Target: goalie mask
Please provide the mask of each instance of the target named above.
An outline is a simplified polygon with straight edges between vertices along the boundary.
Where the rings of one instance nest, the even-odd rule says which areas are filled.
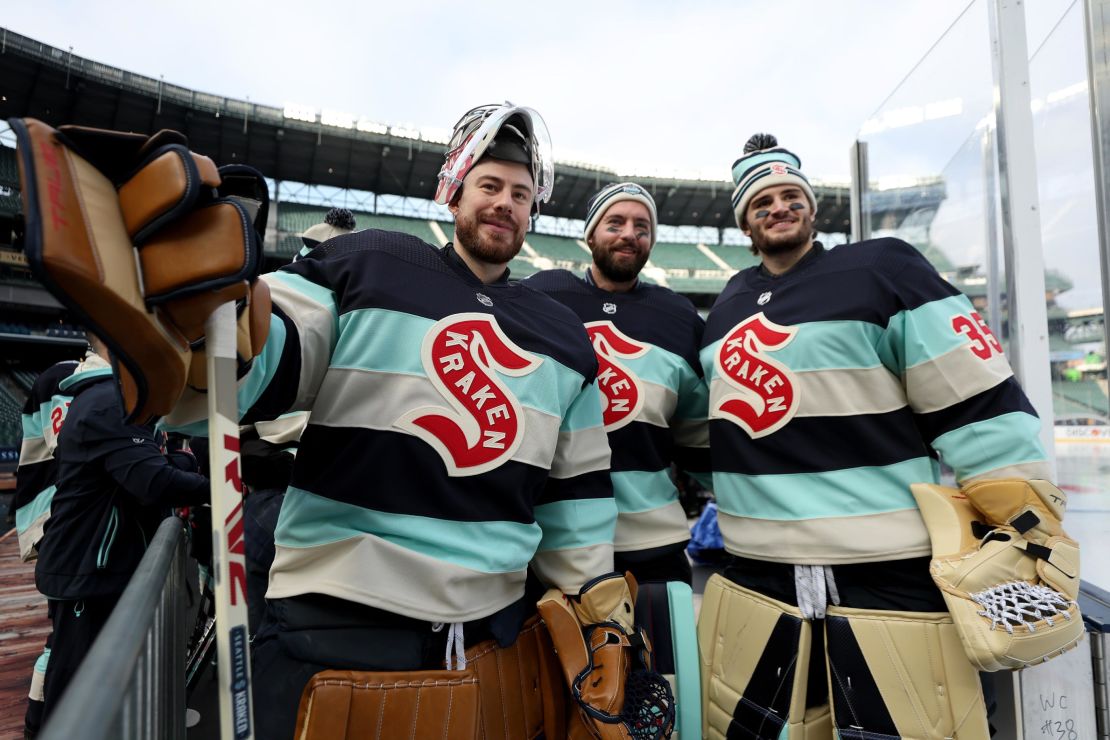
[[[508,102],[502,105],[486,105],[477,107],[465,113],[456,124],[445,157],[445,162],[439,173],[435,202],[444,205],[452,202],[470,169],[485,156],[520,163],[530,167],[534,186],[533,214],[538,214],[540,205],[550,198],[553,180],[553,165],[549,132],[541,116],[531,108],[515,106]]]

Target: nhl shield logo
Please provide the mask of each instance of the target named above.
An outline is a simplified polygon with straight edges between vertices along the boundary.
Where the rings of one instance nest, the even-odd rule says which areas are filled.
[[[441,319],[427,331],[421,347],[422,362],[427,376],[450,408],[427,406],[412,410],[399,418],[394,425],[422,439],[437,451],[452,477],[477,475],[492,470],[510,459],[520,445],[525,432],[525,419],[521,405],[497,375],[518,377],[530,374],[542,364],[542,360],[518,347],[505,335],[492,316],[481,313],[460,313]]]
[[[616,304],[609,302],[605,302],[602,307],[603,312],[611,315],[616,313],[617,309]]]
[[[594,349],[599,365],[597,380],[604,402],[603,422],[606,433],[622,428],[634,420],[643,408],[645,392],[641,380],[632,370],[619,361],[643,357],[650,349],[650,345],[640,343],[623,333],[610,321],[599,321],[585,324],[586,330]]]
[[[797,377],[783,364],[763,354],[768,351],[781,349],[791,342],[798,331],[797,327],[785,327],[770,321],[760,312],[740,323],[724,336],[714,359],[716,372],[722,382],[711,384],[710,417],[728,420],[741,427],[754,439],[769,435],[785,426],[797,412],[799,401]]]
[[[772,291],[766,291],[759,296],[757,300],[757,304],[761,306],[766,305],[770,300],[772,295]]]

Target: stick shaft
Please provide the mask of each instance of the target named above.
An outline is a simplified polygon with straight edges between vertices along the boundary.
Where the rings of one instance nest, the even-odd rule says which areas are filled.
[[[243,493],[240,473],[237,387],[236,318],[234,302],[219,307],[208,320],[206,327],[206,356],[208,387],[209,465],[211,485],[213,574],[215,583],[218,679],[221,740],[248,740],[253,737],[254,724],[251,700],[249,644],[247,621],[246,580],[243,528]]]

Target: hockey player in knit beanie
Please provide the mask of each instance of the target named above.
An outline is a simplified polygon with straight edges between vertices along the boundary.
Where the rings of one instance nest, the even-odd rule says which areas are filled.
[[[306,229],[301,236],[303,244],[297,258],[303,257],[313,250],[318,245],[334,237],[353,232],[357,226],[354,216],[350,210],[343,208],[332,208],[327,213],[323,222]]]
[[[657,237],[657,212],[654,200],[648,191],[635,183],[626,182],[607,185],[588,202],[584,237],[593,257],[593,264],[588,272],[594,284],[606,290],[617,291],[629,290],[636,285],[639,273],[647,262]]]
[[[801,162],[798,156],[786,149],[778,146],[777,140],[773,135],[760,133],[752,136],[745,145],[742,156],[735,161],[732,167],[732,177],[736,186],[731,199],[737,224],[749,237],[751,227],[746,214],[750,201],[761,191],[774,186],[793,185],[800,189],[809,203],[811,217],[816,215],[817,205],[811,185],[800,169]],[[754,244],[751,252],[758,254]]]

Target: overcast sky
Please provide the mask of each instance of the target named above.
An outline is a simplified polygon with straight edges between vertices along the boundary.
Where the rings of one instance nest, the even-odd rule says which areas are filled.
[[[496,2],[344,2],[340,0],[147,2],[38,0],[6,4],[0,25],[88,58],[204,91],[279,106],[290,102],[345,111],[390,123],[449,128],[463,111],[477,104],[507,99],[538,109],[549,125],[557,159],[593,161],[627,173],[652,167],[727,179],[730,165],[750,133],[767,129],[802,157],[805,168],[816,179],[848,181],[848,151],[859,127],[968,4],[968,0],[864,0],[753,2],[747,0]]]

